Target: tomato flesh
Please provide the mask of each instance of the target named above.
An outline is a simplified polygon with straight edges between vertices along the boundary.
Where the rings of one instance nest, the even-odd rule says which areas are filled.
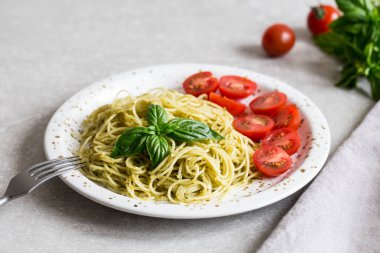
[[[275,57],[284,55],[291,50],[295,43],[296,37],[294,32],[291,28],[286,25],[282,24],[274,24],[267,29],[263,35],[262,42],[262,46],[269,56]]]
[[[275,129],[284,128],[292,128],[296,130],[299,128],[301,121],[300,113],[298,109],[295,104],[291,104],[286,106],[285,106],[273,117],[275,122]]]
[[[254,99],[249,105],[252,111],[256,114],[268,115],[271,116],[277,113],[280,109],[285,104],[287,100],[287,96],[283,93],[278,91],[274,91],[272,92],[268,92]]]
[[[292,162],[291,157],[282,149],[274,145],[269,144],[263,146],[254,152],[253,159],[255,166],[260,172],[269,177],[273,177],[278,176],[282,174],[288,170],[291,166]]]
[[[321,5],[313,7],[312,7],[308,15],[307,21],[309,30],[310,30],[312,34],[317,35],[330,31],[329,26],[333,21],[337,19],[340,15],[339,11],[334,7],[330,5]]]
[[[196,96],[198,96],[202,94],[209,94],[210,92],[214,92],[217,89],[218,85],[218,80],[217,78],[213,76],[211,72],[199,72],[188,77],[183,83],[183,87],[186,93]]]
[[[300,146],[301,141],[300,137],[297,132],[294,129],[290,128],[283,128],[275,130],[274,130],[270,132],[269,133],[265,138],[263,141],[263,145],[270,144],[272,144],[276,146],[281,148],[290,155],[292,155],[297,152]]]
[[[274,121],[270,117],[263,115],[257,115],[249,114],[251,115],[246,115],[236,118],[233,123],[233,127],[239,132],[244,135],[250,138],[254,141],[259,141],[265,137],[274,126]]]
[[[220,78],[219,83],[219,89],[221,94],[229,98],[235,99],[239,99],[247,97],[255,92],[257,87],[256,83],[246,78],[239,76],[224,76]]]
[[[243,104],[233,100],[219,95],[215,93],[211,92],[209,96],[209,101],[210,101],[224,108],[230,113],[234,116],[240,115],[241,114],[246,110],[246,106]]]

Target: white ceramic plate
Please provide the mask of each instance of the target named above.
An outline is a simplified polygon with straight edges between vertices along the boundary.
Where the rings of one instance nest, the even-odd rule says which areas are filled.
[[[327,158],[330,147],[330,132],[325,118],[313,102],[300,92],[288,85],[278,80],[250,71],[231,67],[201,64],[175,64],[143,68],[126,72],[103,80],[85,88],[66,101],[53,116],[48,125],[45,134],[44,146],[47,159],[72,156],[78,148],[78,142],[76,138],[81,127],[81,123],[85,117],[98,107],[111,102],[121,90],[125,90],[136,96],[155,87],[164,87],[176,89],[181,89],[181,84],[186,77],[200,70],[212,71],[218,77],[225,75],[236,75],[245,76],[257,82],[259,89],[258,95],[267,90],[277,89],[287,94],[289,100],[299,106],[302,116],[302,124],[299,130],[302,141],[301,148],[293,157],[294,164],[288,172],[276,178],[257,180],[248,187],[231,192],[228,197],[219,203],[213,202],[203,205],[181,205],[162,202],[137,200],[114,193],[91,181],[78,171],[72,171],[60,176],[62,180],[77,192],[103,205],[123,211],[147,216],[182,219],[207,218],[225,216],[244,212],[260,208],[278,201],[292,194],[303,187],[315,177],[321,169]]]

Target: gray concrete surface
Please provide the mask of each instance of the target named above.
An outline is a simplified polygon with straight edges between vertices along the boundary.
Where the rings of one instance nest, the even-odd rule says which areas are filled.
[[[210,63],[236,66],[260,72],[284,80],[310,97],[321,109],[327,118],[332,132],[332,152],[352,131],[374,103],[362,93],[334,88],[333,83],[338,77],[338,63],[318,50],[313,44],[305,27],[305,19],[309,5],[317,1],[291,0],[239,1],[217,0],[153,0],[149,1],[135,0],[89,0],[75,1],[37,0],[33,1],[3,0],[0,4],[0,191],[4,191],[10,178],[27,166],[45,159],[42,145],[44,129],[53,112],[69,97],[80,89],[98,80],[119,72],[149,65],[182,62]],[[299,193],[270,206],[240,215],[215,219],[186,221],[149,218],[120,212],[99,205],[77,194],[57,178],[36,190],[33,194],[11,202],[0,208],[0,252],[254,252],[296,200]],[[268,59],[260,48],[261,35],[265,27],[275,22],[285,22],[294,28],[298,39],[295,47],[288,56],[278,59]]]

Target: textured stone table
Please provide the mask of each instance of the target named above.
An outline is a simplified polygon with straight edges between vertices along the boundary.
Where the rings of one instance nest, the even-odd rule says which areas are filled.
[[[133,0],[110,0],[55,1],[41,0],[31,1],[5,0],[0,3],[0,192],[4,191],[11,176],[32,164],[44,160],[43,143],[44,129],[53,112],[69,97],[82,88],[98,80],[119,72],[148,65],[183,62],[196,62],[229,65],[249,69],[276,77],[287,82],[309,96],[321,109],[327,118],[332,132],[332,153],[351,132],[374,103],[362,93],[334,88],[333,83],[338,77],[337,62],[323,54],[313,45],[305,26],[305,18],[308,8],[305,0],[230,1],[226,0],[155,0],[151,1]],[[0,208],[0,252],[254,252],[296,200],[299,193],[275,204],[258,210],[235,216],[204,220],[170,220],[143,217],[117,211],[97,204],[76,193],[56,178],[31,194],[10,203]],[[294,28],[298,38],[296,46],[290,54],[280,59],[267,59],[259,46],[261,34],[267,25],[277,21],[285,22]]]

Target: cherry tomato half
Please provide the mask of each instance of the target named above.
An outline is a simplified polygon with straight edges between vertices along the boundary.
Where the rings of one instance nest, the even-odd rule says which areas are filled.
[[[243,104],[233,100],[219,95],[215,93],[211,92],[209,95],[209,101],[210,101],[226,109],[230,113],[234,116],[236,116],[244,112],[246,108],[246,105]]]
[[[270,117],[263,115],[257,115],[249,114],[251,115],[246,115],[236,118],[233,123],[233,127],[239,132],[244,135],[250,138],[254,141],[258,141],[264,138],[274,126],[274,121]]]
[[[295,33],[291,28],[286,25],[282,24],[274,24],[267,29],[264,34],[262,40],[262,46],[269,56],[275,57],[283,55],[290,51],[293,46],[294,46],[296,39]]]
[[[297,152],[298,148],[299,150],[301,140],[296,130],[295,130],[291,128],[283,128],[275,130],[274,130],[270,132],[269,133],[265,138],[263,141],[263,145],[270,144],[272,144],[276,146],[281,148],[290,155],[292,155]]]
[[[282,174],[288,170],[291,166],[292,162],[291,157],[282,149],[274,145],[265,145],[260,148],[256,150],[253,156],[253,160],[256,167],[260,172],[267,176],[272,177],[278,176]]]
[[[198,96],[202,94],[207,94],[216,90],[218,86],[218,82],[217,78],[213,76],[211,72],[200,72],[190,76],[184,81],[183,86],[184,89],[186,93],[196,96]]]
[[[292,128],[296,130],[299,128],[301,120],[300,113],[298,109],[294,104],[290,104],[283,107],[273,118],[275,122],[275,129],[284,128]]]
[[[234,99],[238,99],[247,97],[255,92],[257,87],[256,83],[246,78],[239,76],[224,76],[220,78],[219,83],[219,89],[222,95],[226,96],[226,97]]]
[[[321,34],[329,31],[329,25],[340,16],[340,14],[338,10],[334,7],[329,5],[321,5],[313,7],[312,7],[308,15],[307,22],[309,30],[315,35]]]
[[[286,101],[287,101],[287,97],[285,94],[278,91],[274,91],[272,92],[267,92],[251,101],[249,105],[252,111],[256,114],[260,114],[267,115],[271,116],[278,112],[283,105],[285,105]]]

